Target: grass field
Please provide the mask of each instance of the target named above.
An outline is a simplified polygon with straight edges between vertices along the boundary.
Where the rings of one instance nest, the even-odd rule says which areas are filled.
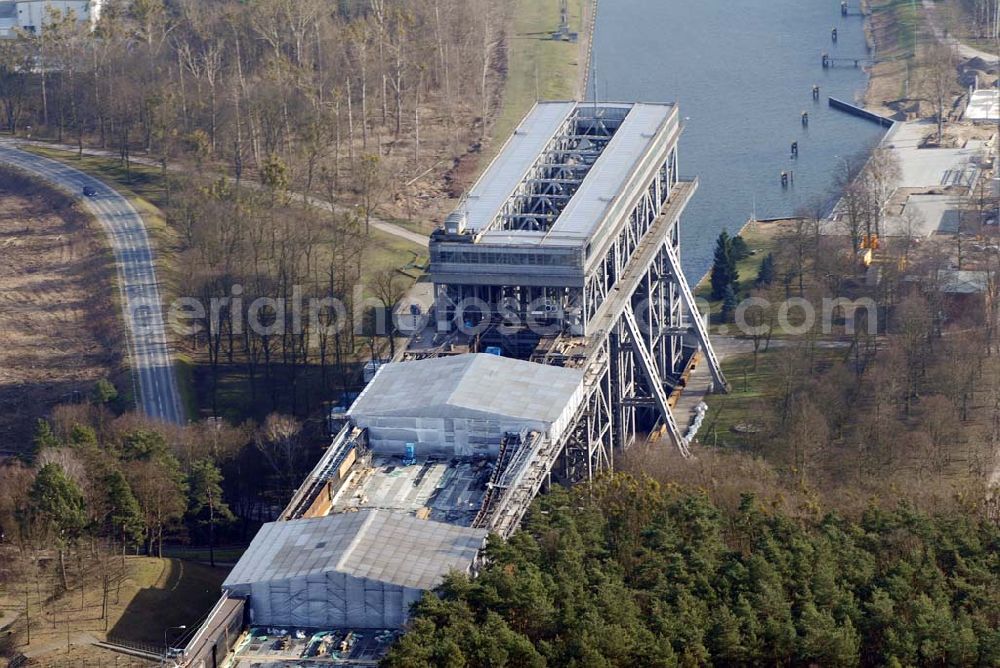
[[[882,15],[886,15],[891,23],[893,31],[893,39],[887,44],[880,45],[880,58],[912,58],[915,54],[922,23],[920,3],[913,0],[878,0],[871,3],[872,18],[877,20]]]
[[[739,288],[737,292],[738,298],[748,295],[756,279],[761,261],[767,254],[773,252],[780,242],[780,236],[781,228],[780,223],[757,223],[755,227],[744,229],[741,235],[753,253],[739,262],[736,267],[739,275]],[[710,272],[697,285],[694,290],[696,298],[703,299],[709,303],[712,326],[720,325],[719,316],[722,306],[721,300],[711,300]]]
[[[176,559],[135,557],[129,559],[130,578],[123,590],[122,605],[113,609],[111,615],[118,614],[117,620],[112,617],[108,635],[139,642],[162,643],[164,629],[171,626],[185,625],[193,629],[220,597],[220,587],[229,569],[211,567]]]
[[[22,147],[26,151],[65,162],[118,188],[125,188],[132,196],[144,198],[159,208],[166,204],[166,193],[163,186],[162,174],[159,168],[132,162],[130,170],[126,170],[118,158],[107,156],[78,155],[76,151],[45,147],[37,145],[26,145]]]
[[[424,235],[428,235],[434,230],[435,226],[433,221],[422,218],[407,218],[401,217],[379,216],[384,221],[393,224],[418,234]]]
[[[115,262],[102,227],[70,197],[25,173],[0,166],[0,247],[4,256],[0,269],[0,329],[4,334],[4,344],[0,352],[0,366],[4,371],[4,381],[0,386],[0,429],[8,449],[19,449],[30,443],[36,419],[45,416],[53,405],[89,396],[97,380],[110,379],[124,390],[131,387],[124,354],[125,340],[118,307]]]
[[[706,399],[709,409],[698,438],[703,444],[727,448],[743,449],[755,446],[754,436],[736,432],[733,428],[741,424],[759,428],[764,406],[774,407],[778,393],[784,384],[782,366],[776,358],[784,352],[776,346],[767,351],[761,351],[755,364],[753,354],[735,355],[722,362],[723,371],[731,386],[729,394],[713,394]],[[838,360],[843,360],[850,350],[844,348],[827,348],[817,347],[814,352],[814,367],[821,370],[828,367]]]
[[[387,269],[416,271],[418,267],[426,266],[427,260],[427,248],[416,245],[400,237],[381,232],[373,229],[370,235],[371,242],[365,255],[362,277],[363,285],[371,286],[372,278],[376,273]]]
[[[868,27],[875,37],[879,62],[871,69],[867,93],[865,97],[866,107],[891,115],[895,111],[883,106],[884,102],[915,96],[920,83],[925,77],[922,71],[923,64],[919,58],[921,47],[930,43],[933,38],[925,25],[922,4],[919,0],[872,0]]]
[[[581,42],[575,44],[545,39],[559,24],[559,0],[517,0],[509,34],[507,79],[505,83],[502,108],[493,128],[491,145],[494,155],[520,120],[537,100],[569,100],[579,96],[578,85],[585,55],[583,48],[585,0],[569,0],[570,29],[580,33]]]
[[[170,251],[176,248],[178,241],[175,233],[168,225],[163,210],[167,203],[167,195],[163,181],[163,176],[159,168],[133,163],[128,172],[117,158],[85,155],[81,156],[74,152],[34,145],[22,147],[25,151],[60,161],[103,181],[127,198],[142,216],[148,232],[156,250]],[[157,262],[157,269],[171,270],[162,251]]]
[[[727,394],[712,395],[707,401],[709,409],[699,437],[702,442],[713,446],[742,449],[748,446],[748,438],[732,431],[734,426],[743,423],[751,423],[754,416],[759,414],[760,405],[767,402],[770,392],[774,385],[775,370],[765,352],[758,361],[757,370],[753,369],[753,355],[740,355],[725,360],[721,366],[731,386],[731,391]]]
[[[124,570],[119,556],[110,556],[106,566],[109,579],[106,616],[102,616],[105,599],[101,566],[90,563],[88,573],[81,581],[73,577],[70,592],[56,596],[49,596],[57,579],[52,562],[33,572],[30,566],[27,573],[43,586],[22,582],[15,588],[18,602],[23,605],[22,586],[30,606],[30,643],[23,614],[13,627],[15,648],[31,658],[32,664],[45,667],[85,665],[80,659],[87,658],[91,665],[129,665],[122,656],[117,664],[113,655],[92,645],[110,638],[116,641],[146,645],[152,651],[163,646],[165,632],[172,633],[175,641],[183,640],[184,632],[172,627],[185,626],[190,630],[195,629],[217,601],[228,569],[211,567],[177,559],[130,556],[125,559]],[[69,568],[74,571],[77,563],[74,558]]]

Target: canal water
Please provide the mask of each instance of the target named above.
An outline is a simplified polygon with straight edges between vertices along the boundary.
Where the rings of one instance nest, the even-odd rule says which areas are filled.
[[[861,16],[841,17],[839,0],[599,0],[589,94],[604,100],[678,102],[685,127],[680,146],[681,176],[698,176],[701,185],[682,220],[682,256],[688,280],[697,280],[710,268],[715,239],[721,230],[738,231],[756,208],[758,219],[789,215],[818,198],[832,199],[833,170],[844,157],[869,149],[885,132],[878,125],[827,107],[828,95],[853,103],[863,92],[868,79],[862,69],[821,67],[821,53],[849,57],[867,56]],[[779,173],[792,169],[795,184],[786,190],[781,188]],[[812,85],[820,85],[820,102],[812,101]],[[791,160],[791,142],[798,141],[799,158]],[[810,123],[804,128],[799,117],[806,110]],[[831,42],[831,29],[838,28],[838,42]]]

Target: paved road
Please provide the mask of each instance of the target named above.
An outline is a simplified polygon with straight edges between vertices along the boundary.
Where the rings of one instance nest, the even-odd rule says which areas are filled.
[[[921,0],[931,29],[938,41],[952,47],[960,57],[968,59],[979,57],[989,63],[995,63],[998,59],[997,54],[981,50],[964,43],[949,35],[941,28],[936,6],[934,0]]]
[[[175,372],[166,338],[162,307],[151,247],[142,218],[127,200],[102,182],[60,162],[21,151],[8,141],[0,141],[0,161],[30,173],[76,196],[81,196],[84,186],[94,187],[97,196],[82,199],[83,207],[97,218],[105,229],[113,248],[126,325],[131,370],[138,402],[148,416],[171,423],[183,424],[185,420]]]

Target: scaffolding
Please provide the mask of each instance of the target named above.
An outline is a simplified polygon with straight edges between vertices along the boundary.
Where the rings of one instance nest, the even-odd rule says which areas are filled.
[[[435,285],[437,336],[464,335],[476,345],[500,348],[505,355],[542,363],[581,368],[586,371],[587,404],[563,443],[551,444],[563,462],[560,472],[570,480],[585,479],[613,466],[614,451],[629,449],[639,434],[664,427],[685,458],[692,453],[667,399],[678,386],[686,359],[685,335],[696,339],[708,362],[717,392],[729,389],[680,264],[679,220],[698,183],[679,179],[677,145],[681,129],[676,105],[585,103],[543,103],[535,106],[447,223],[431,240],[431,277]]]

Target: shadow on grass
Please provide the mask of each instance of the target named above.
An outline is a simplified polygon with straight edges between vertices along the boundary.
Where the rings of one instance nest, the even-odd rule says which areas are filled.
[[[116,623],[108,631],[109,638],[161,646],[164,641],[164,633],[173,634],[173,639],[180,638],[184,631],[172,627],[185,626],[190,630],[196,627],[217,601],[220,594],[220,585],[227,571],[166,558],[163,572],[155,586],[140,589],[128,604]]]
[[[362,362],[345,363],[339,373],[335,364],[328,364],[325,377],[319,363],[295,366],[273,363],[269,372],[261,364],[256,368],[252,382],[248,366],[240,363],[220,364],[216,375],[209,364],[187,361],[187,373],[195,392],[194,401],[202,410],[200,417],[210,417],[215,407],[217,415],[235,424],[249,418],[261,421],[270,413],[278,412],[299,417],[313,415],[327,402],[339,403],[346,393],[350,398],[362,389]]]

